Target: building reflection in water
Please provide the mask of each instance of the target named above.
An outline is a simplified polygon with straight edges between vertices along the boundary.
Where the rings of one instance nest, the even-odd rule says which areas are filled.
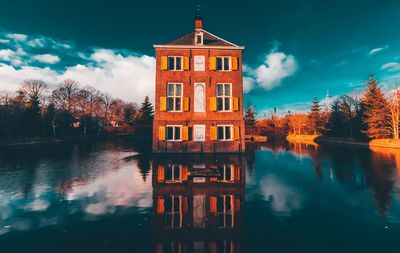
[[[183,253],[190,252],[230,253],[240,252],[243,217],[243,211],[245,192],[245,158],[240,155],[188,155],[170,156],[159,156],[153,160],[153,230],[155,253],[175,252]]]

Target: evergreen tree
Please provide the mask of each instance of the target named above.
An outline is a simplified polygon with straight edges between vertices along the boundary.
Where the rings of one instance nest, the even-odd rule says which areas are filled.
[[[331,111],[329,117],[326,128],[327,134],[329,136],[335,137],[339,137],[343,136],[342,126],[343,119],[343,115],[341,109],[340,102],[337,98],[333,103],[331,107]]]
[[[376,79],[372,75],[368,81],[368,86],[364,94],[362,101],[363,106],[364,110],[363,117],[363,122],[367,128],[365,132],[368,137],[372,139],[385,138],[390,137],[390,132],[388,124],[389,118],[388,103],[384,95],[379,87],[378,87]]]
[[[137,119],[139,123],[144,124],[152,124],[154,113],[153,105],[152,105],[148,96],[146,96],[144,102],[142,103],[138,113],[138,117]]]
[[[342,121],[343,129],[343,135],[352,137],[353,133],[352,125],[353,121],[353,114],[350,105],[345,97],[342,97],[342,100],[340,106],[340,110],[341,108],[343,123]]]
[[[254,106],[249,102],[248,101],[247,107],[245,113],[245,123],[246,125],[254,127],[256,123],[256,114],[254,108]]]
[[[33,96],[29,98],[29,101],[25,110],[23,120],[22,118],[23,123],[22,124],[24,135],[25,136],[30,136],[28,137],[37,136],[40,134],[41,124],[41,111],[39,98],[35,96]]]
[[[311,110],[308,116],[311,128],[314,134],[320,134],[323,130],[324,128],[323,117],[319,103],[319,99],[315,98],[314,99],[312,102]]]

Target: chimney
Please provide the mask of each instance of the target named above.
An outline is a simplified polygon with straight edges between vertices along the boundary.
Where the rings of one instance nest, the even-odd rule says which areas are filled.
[[[195,22],[195,28],[196,32],[198,30],[202,30],[202,25],[203,21],[201,17],[197,16],[196,15]]]

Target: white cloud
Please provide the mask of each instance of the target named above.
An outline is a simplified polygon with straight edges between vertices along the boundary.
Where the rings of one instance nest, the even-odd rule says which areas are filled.
[[[60,61],[60,58],[58,56],[49,54],[40,54],[42,55],[37,55],[32,58],[35,60],[43,63],[54,64]]]
[[[252,69],[248,67],[245,68],[245,72],[252,78],[253,78],[253,82],[257,83],[260,87],[266,90],[270,90],[280,85],[283,79],[292,75],[295,73],[298,67],[297,61],[293,55],[288,55],[282,52],[278,52],[272,51],[271,53],[266,55],[265,58],[264,63],[259,66],[255,69]],[[245,81],[248,83],[246,88],[253,87],[255,86],[251,86],[252,81],[250,80]]]
[[[43,48],[45,45],[44,40],[40,38],[36,38],[32,40],[31,40],[27,43],[28,45],[34,48]]]
[[[7,34],[6,37],[11,39],[19,41],[23,41],[26,40],[28,36],[24,34],[12,33],[14,34]]]
[[[147,94],[153,101],[154,96],[155,76],[155,58],[146,55],[140,56],[123,56],[111,50],[102,49],[98,49],[90,57],[94,62],[96,66],[84,65],[79,64],[72,67],[68,67],[64,74],[60,78],[71,78],[83,84],[91,85],[100,90],[130,101],[141,102]]]
[[[261,194],[264,196],[264,200],[270,203],[272,209],[276,212],[280,213],[284,213],[288,215],[295,211],[300,210],[303,208],[306,201],[305,193],[298,189],[294,189],[275,177],[271,176],[260,181]]]
[[[9,49],[2,49],[4,50],[0,50],[0,58],[1,60],[10,61],[13,56],[14,58],[15,52]]]
[[[400,71],[400,63],[396,62],[391,62],[387,63],[381,66],[382,71],[383,70],[386,70],[390,72]]]
[[[246,93],[247,93],[255,87],[255,80],[251,77],[243,77],[243,92]]]
[[[41,79],[51,86],[54,86],[64,79],[69,78],[73,79],[84,85],[90,85],[103,92],[107,92],[114,96],[125,100],[139,103],[143,101],[144,96],[148,95],[154,101],[155,75],[155,58],[145,55],[141,56],[133,55],[124,56],[112,50],[98,49],[89,57],[90,61],[87,65],[79,64],[67,67],[65,71],[58,72],[48,67],[43,68],[28,66],[23,66],[18,69],[8,64],[0,64],[0,90],[17,90],[21,82],[27,79]]]
[[[384,47],[375,48],[369,51],[368,55],[373,55],[380,52],[385,50],[389,48],[389,45],[385,45]]]
[[[5,39],[0,39],[0,43],[9,43],[10,41],[11,40]]]
[[[24,66],[18,69],[17,69],[12,66],[5,64],[0,64],[0,84],[1,90],[5,90],[16,91],[19,87],[22,82],[27,79],[40,79],[50,84],[54,84],[58,83],[57,72],[47,67],[45,68],[41,68],[28,66]]]
[[[0,50],[0,60],[7,61],[11,63],[12,65],[17,66],[21,65],[22,63],[22,59],[21,57],[26,55],[26,52],[22,49],[20,48],[16,50],[18,51],[14,51],[10,49],[4,49]]]

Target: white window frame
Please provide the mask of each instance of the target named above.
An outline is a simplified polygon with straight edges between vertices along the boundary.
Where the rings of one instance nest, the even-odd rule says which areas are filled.
[[[220,182],[234,182],[235,178],[234,175],[235,171],[234,169],[234,165],[230,164],[224,164],[220,166],[217,167],[219,168],[223,168],[223,179],[219,180],[216,181]],[[231,174],[231,179],[228,179],[226,178],[227,170],[230,170]]]
[[[182,228],[183,209],[183,197],[180,195],[170,195],[169,196],[172,200],[171,202],[171,206],[172,210],[165,210],[165,215],[167,216],[171,216],[171,224],[167,224],[170,225],[166,228],[173,229],[178,228]],[[174,199],[177,198],[179,199],[179,211],[174,211],[175,204]],[[179,226],[176,227],[174,226],[175,214],[179,214]]]
[[[232,125],[226,124],[228,125],[217,125],[217,141],[233,141],[233,125]],[[223,137],[224,137],[223,139],[219,139],[218,136],[218,129],[219,127],[223,127],[224,131],[223,129]],[[230,127],[230,133],[231,137],[230,139],[226,139],[226,127]]]
[[[195,36],[195,45],[203,45],[204,41],[204,37],[202,32],[198,32],[200,33],[196,33]],[[199,44],[197,41],[198,36],[199,36],[201,40]]]
[[[167,69],[170,71],[183,71],[184,67],[183,68],[184,63],[183,62],[183,56],[167,56]],[[179,69],[176,68],[176,59],[179,58],[181,59],[181,68]],[[171,68],[170,63],[170,58],[174,58],[174,61],[173,68]]]
[[[171,173],[172,179],[169,179],[165,178],[165,183],[178,183],[182,182],[182,166],[180,165],[174,164],[170,164],[166,166],[166,170],[167,168],[172,170]],[[174,176],[175,175],[174,173],[175,169],[174,169],[177,165],[179,169],[179,174],[178,179],[175,179]],[[165,173],[164,173],[165,175],[167,174]]]
[[[232,62],[231,58],[233,57],[230,56],[216,56],[216,70],[219,71],[231,71],[232,69]],[[222,63],[222,69],[219,70],[218,67],[218,59],[221,59]],[[225,59],[227,58],[228,60],[228,69],[226,69],[224,58]]]
[[[219,112],[232,112],[232,83],[220,83],[216,83],[216,111]],[[227,96],[225,94],[225,85],[228,84],[229,84],[230,94],[231,95]],[[219,98],[222,99],[222,105],[223,109],[222,110],[218,110],[218,100]],[[229,98],[229,108],[227,111],[225,108],[225,98]],[[218,95],[218,85],[222,85],[223,87],[222,91],[222,95]]]
[[[222,211],[218,211],[218,205],[217,208],[217,216],[218,218],[222,216],[223,218],[224,223],[223,226],[218,226],[218,228],[233,228],[234,226],[234,196],[232,195],[220,195],[222,196],[217,196],[217,198],[223,198],[223,209]],[[230,202],[231,209],[229,211],[226,206],[227,198],[229,198]],[[227,215],[231,215],[231,222],[230,226],[227,226]],[[217,202],[218,204],[218,201]]]
[[[166,125],[166,135],[165,137],[166,141],[173,142],[178,142],[182,141],[182,125]],[[173,138],[172,140],[168,139],[167,140],[168,135],[167,131],[168,127],[172,127],[173,129]],[[180,134],[179,139],[175,139],[175,129],[176,127],[180,128]]]
[[[166,89],[167,108],[167,112],[183,112],[183,83],[172,82],[168,82],[167,85]],[[173,110],[168,110],[168,104],[169,98],[173,98]],[[181,102],[180,110],[176,110],[176,98],[180,98]],[[175,94],[176,86],[177,85],[181,85],[181,92],[180,96]],[[171,97],[168,93],[168,91],[169,85],[173,85],[173,94]]]

